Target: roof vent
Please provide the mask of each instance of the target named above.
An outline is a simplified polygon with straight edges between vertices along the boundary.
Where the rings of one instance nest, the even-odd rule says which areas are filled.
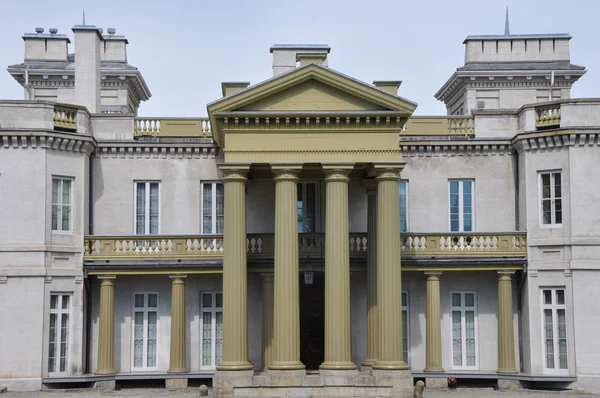
[[[44,32],[44,28],[39,27],[35,29],[36,33],[39,34],[43,34]]]
[[[55,28],[50,28],[49,30],[50,34],[57,34],[58,32],[59,31]]]
[[[109,35],[114,35],[116,33],[116,29],[114,28],[108,28],[107,31]]]

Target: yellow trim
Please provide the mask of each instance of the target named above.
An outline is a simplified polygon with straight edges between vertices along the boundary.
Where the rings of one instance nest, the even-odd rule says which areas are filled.
[[[125,270],[116,269],[108,267],[106,270],[89,270],[87,275],[102,275],[106,274],[117,275],[159,275],[182,274],[221,274],[223,273],[222,269],[204,269],[200,270],[186,269],[165,269],[153,270],[147,269]]]

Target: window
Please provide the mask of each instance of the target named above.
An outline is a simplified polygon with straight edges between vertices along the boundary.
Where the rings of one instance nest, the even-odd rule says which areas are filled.
[[[474,182],[470,180],[453,180],[449,182],[450,193],[449,197],[450,213],[450,232],[468,232],[473,231],[474,221],[474,212],[473,199],[474,195],[473,188]]]
[[[474,370],[478,369],[477,346],[477,324],[476,301],[476,296],[474,292],[452,292],[451,297],[452,337],[452,359],[453,369]]]
[[[52,178],[52,231],[71,231],[72,198],[71,200],[72,192],[72,180],[63,178]]]
[[[297,203],[298,225],[298,233],[312,233],[316,232],[317,208],[317,187],[315,182],[299,182],[297,185]]]
[[[136,218],[135,221],[135,235],[154,235],[159,233],[159,182],[135,182],[135,196],[136,194],[135,209]]]
[[[202,221],[201,230],[203,234],[223,234],[224,218],[224,187],[222,183],[213,183],[207,182],[201,184],[202,192],[202,204],[201,202]]]
[[[49,339],[48,360],[48,373],[53,374],[67,374],[69,367],[68,353],[70,344],[69,328],[70,308],[70,294],[51,294],[50,299]]]
[[[403,357],[403,361],[408,364],[409,362],[409,315],[408,292],[402,292],[402,329]]]
[[[223,319],[222,304],[222,293],[201,293],[202,323],[201,327],[202,333],[201,357],[202,359],[201,368],[215,368],[222,360]]]
[[[541,206],[540,210],[541,224],[545,225],[562,224],[562,200],[561,177],[561,172],[548,172],[540,174],[539,182],[540,186],[539,188],[541,200]]]
[[[134,300],[133,329],[133,364],[132,368],[138,370],[157,370],[157,339],[158,305],[158,293],[134,293]]]
[[[561,288],[557,289],[542,289],[542,314],[543,318],[544,366],[546,372],[566,372],[568,368],[567,346],[566,325],[566,313],[565,290]]]
[[[400,181],[399,187],[400,207],[400,232],[408,232],[408,222],[407,213],[408,197],[407,193],[408,185],[408,181]]]

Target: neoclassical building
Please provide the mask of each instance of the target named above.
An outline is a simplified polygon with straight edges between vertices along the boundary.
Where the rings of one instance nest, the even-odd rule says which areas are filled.
[[[569,34],[467,36],[464,62],[434,96],[446,104],[447,116],[413,116],[417,104],[401,96],[400,81],[361,82],[328,66],[328,45],[273,45],[273,77],[260,83],[223,82],[222,97],[207,105],[208,117],[188,118],[137,117],[138,105],[152,96],[139,70],[127,62],[126,37],[85,24],[73,27],[74,42],[54,29],[24,35],[25,59],[7,70],[24,89],[24,100],[0,100],[0,383],[12,390],[142,384],[177,388],[212,383],[213,396],[412,396],[412,383],[423,379],[428,387],[443,387],[451,375],[462,385],[496,383],[501,387],[558,386],[600,392],[600,347],[595,337],[600,321],[595,292],[600,281],[600,171],[600,99],[571,99],[570,88],[587,70],[570,62]]]

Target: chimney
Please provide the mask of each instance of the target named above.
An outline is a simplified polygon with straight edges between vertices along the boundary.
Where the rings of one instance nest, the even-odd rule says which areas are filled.
[[[75,38],[75,102],[79,105],[87,107],[89,113],[101,113],[100,65],[101,57],[101,45],[103,38],[99,29],[92,25],[77,25],[72,28]]]
[[[126,48],[128,41],[125,36],[121,35],[116,35],[116,29],[112,28],[107,29],[108,34],[103,35],[104,45],[101,52],[101,60],[105,61],[114,62],[127,62],[127,55]]]
[[[247,88],[250,84],[250,82],[222,82],[221,85],[223,98],[241,91]]]
[[[57,28],[49,28],[49,33],[44,33],[44,28],[36,28],[36,33],[27,33],[22,36],[25,43],[25,53],[24,57],[25,61],[67,61],[69,38],[63,34],[58,34]]]
[[[309,63],[317,63],[324,66],[327,66],[327,55],[330,51],[330,47],[327,45],[305,45],[283,44],[273,45],[270,49],[270,51],[273,55],[273,77],[294,69],[296,68],[296,64],[299,60],[302,66]]]
[[[393,95],[397,96],[399,88],[402,82],[403,81],[374,81],[373,84],[375,86],[381,90],[385,91]]]

